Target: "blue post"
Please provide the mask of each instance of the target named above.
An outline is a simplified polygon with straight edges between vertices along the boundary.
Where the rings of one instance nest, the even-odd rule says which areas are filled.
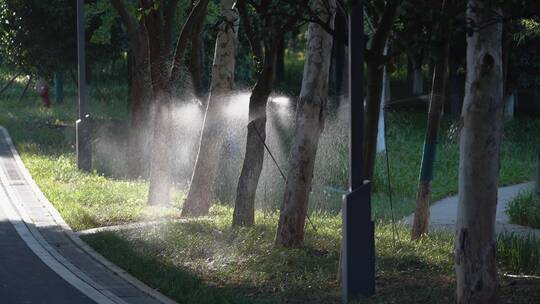
[[[77,10],[78,62],[78,85],[79,89],[78,104],[78,119],[76,122],[76,143],[77,165],[79,170],[90,171],[92,164],[90,134],[90,122],[88,102],[88,94],[86,78],[85,44],[85,25],[84,4],[84,0],[77,0]]]

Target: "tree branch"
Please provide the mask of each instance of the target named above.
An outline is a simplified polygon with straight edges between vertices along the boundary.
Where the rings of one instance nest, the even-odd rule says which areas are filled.
[[[179,73],[184,52],[186,48],[190,36],[194,26],[199,18],[204,18],[206,13],[209,0],[199,0],[196,5],[192,8],[191,12],[188,17],[183,26],[178,39],[176,45],[169,75],[169,83],[171,83],[175,80],[175,76]]]

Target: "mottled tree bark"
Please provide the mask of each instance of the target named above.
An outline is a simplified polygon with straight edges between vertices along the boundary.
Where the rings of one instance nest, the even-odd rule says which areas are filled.
[[[312,183],[317,149],[320,136],[324,127],[325,115],[328,92],[328,84],[333,38],[319,25],[311,22],[308,28],[307,37],[306,60],[305,60],[302,86],[297,106],[295,132],[289,159],[289,167],[286,185],[276,237],[276,244],[288,247],[297,247],[303,245],[304,235],[304,229]],[[335,1],[328,1],[330,11],[326,10],[322,0],[318,0],[314,5],[314,10],[318,11],[322,20],[330,20],[329,26],[333,27],[333,23],[335,11]]]
[[[154,106],[153,129],[148,204],[151,205],[168,204],[170,199],[170,189],[172,184],[171,167],[172,120],[172,109],[176,82],[181,79],[181,68],[187,43],[200,19],[204,19],[206,15],[208,0],[201,0],[195,3],[181,30],[173,51],[172,36],[172,23],[174,19],[177,0],[170,0],[156,9],[152,0],[141,1],[143,9],[150,11],[149,14],[144,15],[144,24],[148,34],[149,58],[151,82],[153,95],[155,99]]]
[[[150,112],[152,97],[152,90],[149,85],[150,81],[150,75],[148,61],[148,46],[144,43],[146,34],[145,29],[140,27],[137,40],[131,39],[133,44],[130,63],[130,79],[128,96],[129,100],[130,126],[128,141],[128,152],[127,156],[128,164],[128,175],[135,178],[146,175],[147,163],[145,155],[145,148],[150,122]]]
[[[128,138],[127,164],[128,170],[127,175],[133,177],[139,177],[144,175],[145,163],[144,147],[150,120],[149,110],[152,97],[152,89],[149,84],[151,79],[150,74],[148,58],[149,54],[147,32],[144,23],[138,20],[132,15],[129,12],[123,0],[111,0],[111,4],[118,14],[128,34],[130,49],[128,59],[128,72],[129,76],[128,91],[128,99],[130,118],[130,126]]]
[[[503,85],[501,44],[502,36],[502,24],[496,21],[501,14],[497,0],[468,0],[467,18],[475,25],[486,25],[475,31],[467,39],[467,76],[462,117],[463,125],[460,138],[459,197],[456,233],[456,252],[455,261],[457,280],[457,303],[497,303],[497,274],[495,256],[496,249],[495,234],[495,222],[502,127],[503,101]]]
[[[189,190],[182,213],[183,216],[200,216],[207,215],[211,205],[212,191],[218,167],[219,154],[225,135],[226,128],[224,121],[223,111],[234,85],[234,78],[236,35],[238,31],[239,17],[237,10],[232,8],[232,1],[223,0],[223,19],[218,28],[212,73],[212,80],[209,98],[206,111],[197,159]]]
[[[265,46],[265,60],[263,69],[254,88],[250,97],[249,108],[249,120],[247,128],[247,136],[245,156],[236,192],[235,206],[233,216],[233,226],[252,226],[254,222],[255,197],[258,184],[263,165],[264,157],[264,143],[266,139],[266,122],[267,120],[266,109],[268,98],[271,93],[274,81],[274,70],[276,55],[276,47]]]

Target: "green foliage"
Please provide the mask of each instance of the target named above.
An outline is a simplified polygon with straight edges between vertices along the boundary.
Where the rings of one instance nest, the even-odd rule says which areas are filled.
[[[76,65],[77,57],[77,36],[76,1],[56,0],[49,1],[31,0],[2,0],[0,6],[0,54],[4,59],[24,72],[49,77],[54,71],[72,69]],[[94,18],[87,18],[87,30],[88,34],[87,45],[87,60],[90,65],[99,62],[107,62],[118,57],[122,50],[123,41],[118,25],[113,24],[113,20],[107,18],[105,26],[110,28],[109,34],[100,29],[99,21]],[[108,39],[112,42],[106,46],[89,43],[95,29],[98,28],[96,37],[92,40],[101,43]],[[91,14],[87,17],[95,16],[95,10],[90,10]]]
[[[41,73],[74,64],[76,57],[76,2],[60,0],[47,1],[27,0],[17,0],[15,1],[0,1],[0,50],[3,57],[22,69],[36,71]]]
[[[528,226],[535,228],[540,228],[540,199],[537,197],[532,189],[527,189],[520,192],[517,197],[512,200],[507,207],[506,211],[512,223],[521,225]]]
[[[89,3],[85,4],[85,11],[88,17],[87,21],[96,18],[100,18],[100,24],[95,30],[90,38],[90,42],[98,44],[107,44],[111,42],[111,36],[112,27],[115,23],[117,17],[111,5],[110,1],[98,0],[93,3]]]

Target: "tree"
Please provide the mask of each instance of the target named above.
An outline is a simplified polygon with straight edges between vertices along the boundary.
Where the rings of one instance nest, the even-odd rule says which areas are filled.
[[[428,232],[429,218],[429,205],[431,198],[431,191],[436,152],[437,140],[444,102],[446,95],[446,89],[448,77],[448,65],[450,42],[450,29],[449,31],[450,17],[447,0],[442,0],[441,10],[441,14],[436,14],[434,20],[440,20],[438,25],[434,22],[437,32],[434,36],[435,52],[438,56],[434,69],[431,93],[429,103],[428,118],[419,181],[416,200],[416,207],[414,215],[414,220],[411,235],[412,239],[417,239]]]
[[[77,60],[76,17],[76,3],[72,1],[58,0],[45,1],[33,0],[0,0],[0,54],[9,64],[26,73],[49,77],[55,72],[72,68],[76,65]],[[111,24],[110,34],[113,38],[108,46],[87,41],[89,62],[97,63],[118,58],[122,51],[122,41],[119,27]],[[91,37],[97,29],[97,19],[90,16],[87,21],[87,31]]]
[[[192,85],[195,96],[200,100],[204,100],[206,94],[206,90],[204,78],[205,66],[205,45],[203,36],[201,33],[205,24],[205,18],[200,18],[196,23],[192,32],[190,39],[191,43],[191,47],[189,51],[189,63],[188,67],[191,78]],[[192,6],[193,6],[197,0],[191,0]]]
[[[182,27],[174,48],[172,41],[174,18],[178,1],[172,0],[162,3],[156,0],[143,0],[140,7],[144,13],[142,17],[147,33],[147,41],[149,48],[148,59],[150,66],[151,85],[154,101],[152,148],[150,164],[150,175],[148,201],[149,205],[165,204],[169,202],[171,182],[171,154],[170,145],[173,141],[171,127],[173,102],[177,82],[181,79],[181,67],[187,42],[200,18],[204,19],[207,11],[208,0],[199,0],[193,7]]]
[[[197,158],[189,190],[182,213],[183,216],[193,216],[206,215],[211,205],[212,190],[218,167],[219,153],[225,136],[224,109],[227,105],[227,100],[230,95],[234,85],[234,74],[236,47],[236,36],[238,31],[239,19],[238,11],[233,6],[233,0],[222,0],[222,19],[218,27],[212,72],[212,81],[210,91]]]
[[[135,10],[122,0],[110,0],[110,3],[118,15],[127,32],[129,42],[128,61],[128,100],[130,116],[130,125],[128,143],[128,166],[130,176],[141,176],[144,160],[143,155],[145,131],[148,127],[150,119],[149,111],[152,98],[152,92],[149,85],[150,81],[150,68],[148,60],[149,54],[147,32],[142,20],[138,20],[130,11]]]
[[[264,143],[266,139],[266,109],[268,98],[272,91],[274,83],[276,62],[278,47],[276,43],[288,32],[303,21],[307,0],[299,1],[241,1],[237,4],[244,23],[244,29],[248,38],[257,66],[257,81],[250,96],[246,148],[243,165],[237,187],[233,220],[233,226],[251,226],[254,222],[255,195],[263,165],[264,155]],[[255,14],[257,18],[253,18],[250,12]]]
[[[288,247],[297,247],[302,245],[304,237],[304,228],[312,182],[316,156],[319,139],[324,127],[328,90],[328,84],[333,38],[330,34],[317,23],[310,23],[308,28],[307,37],[306,55],[301,92],[298,100],[296,116],[296,122],[289,162],[289,167],[283,202],[282,203],[276,237],[276,244]],[[335,1],[330,1],[326,4],[323,0],[317,0],[313,5],[313,10],[319,13],[320,19],[327,20],[328,26],[333,27],[336,5]]]
[[[375,167],[377,145],[378,127],[383,78],[383,70],[384,64],[388,57],[384,55],[384,50],[394,22],[401,0],[389,0],[383,7],[379,7],[379,2],[366,6],[373,17],[370,19],[378,21],[374,26],[375,30],[371,39],[371,45],[366,51],[366,69],[367,67],[366,80],[367,88],[366,95],[365,118],[365,131],[364,157],[365,179],[372,179]]]
[[[75,2],[69,2],[57,0],[47,2],[32,0],[5,1],[0,1],[0,47],[4,58],[21,70],[30,73],[36,73],[42,75],[50,74],[59,68],[64,68],[74,66],[76,62],[76,27]]]
[[[469,0],[467,14],[469,28],[467,42],[467,73],[464,105],[462,115],[462,126],[460,142],[459,189],[458,213],[456,231],[456,253],[455,260],[457,280],[457,303],[497,303],[497,275],[495,257],[495,217],[496,213],[500,146],[502,130],[503,90],[502,59],[502,25],[500,21],[501,11],[496,0]]]

